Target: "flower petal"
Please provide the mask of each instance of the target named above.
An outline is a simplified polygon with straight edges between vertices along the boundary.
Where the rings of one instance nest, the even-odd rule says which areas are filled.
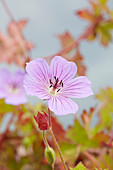
[[[91,88],[91,82],[86,78],[88,77],[82,76],[75,78],[71,80],[72,81],[66,83],[64,87],[63,87],[61,92],[60,92],[62,96],[66,97],[77,98],[82,98],[87,97],[94,94],[93,93],[93,92]]]
[[[0,87],[0,99],[5,98],[7,95],[6,91]]]
[[[9,83],[11,75],[9,71],[7,69],[3,68],[4,69],[0,69],[0,86],[3,86],[3,82],[4,84],[4,85]]]
[[[2,69],[0,69],[0,99],[5,98],[7,95],[7,87],[10,82],[11,78],[10,72],[6,69],[4,68]]]
[[[12,82],[13,80],[16,84],[17,83],[18,86],[23,86],[23,81],[25,77],[26,73],[20,70],[18,70],[18,72],[17,70],[13,76],[12,74]]]
[[[77,71],[77,67],[75,63],[71,62],[69,62],[65,59],[59,56],[55,56],[52,60],[50,66],[51,79],[53,80],[55,75],[57,79],[58,78],[60,82],[62,79],[63,83],[64,83],[64,82],[69,80],[73,78],[75,75]]]
[[[36,96],[41,99],[49,99],[50,98],[48,93],[45,87],[42,86],[37,83],[37,81],[33,80],[28,74],[25,78],[24,82],[24,86],[25,90],[28,95]]]
[[[62,96],[58,96],[56,97],[51,97],[48,101],[48,105],[49,109],[55,113],[55,114],[59,116],[62,115],[66,115],[72,113],[76,113],[78,109],[78,108],[77,104],[70,99],[68,98],[66,98]]]
[[[8,104],[14,105],[25,104],[27,101],[27,99],[25,95],[21,94],[13,94],[15,95],[12,94],[8,96],[5,98],[5,103]]]
[[[45,86],[47,86],[49,83],[49,67],[45,60],[41,58],[37,58],[39,59],[36,59],[32,61],[29,63],[27,63],[26,70],[29,75],[32,79],[36,80],[38,84]]]

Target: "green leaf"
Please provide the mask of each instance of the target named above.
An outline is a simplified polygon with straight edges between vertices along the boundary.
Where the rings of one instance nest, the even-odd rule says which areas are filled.
[[[88,138],[87,134],[85,130],[81,125],[78,120],[76,120],[74,126],[69,128],[69,129],[67,133],[67,137],[68,137],[74,141],[78,143],[84,144],[84,143]]]
[[[113,26],[113,25],[109,23],[110,24],[106,23],[108,24],[104,23],[102,24],[100,24],[97,29],[97,31],[100,37],[100,43],[101,41],[102,45],[107,46],[112,40],[111,30]]]
[[[70,165],[72,165],[76,162],[75,161],[78,157],[81,151],[81,146],[80,145],[76,145],[73,143],[69,143],[70,141],[66,142],[64,142],[60,143],[60,148],[64,156],[64,158],[66,162],[70,162]]]
[[[0,99],[0,113],[12,112],[14,110],[14,106],[6,104],[4,101],[4,99]]]
[[[99,99],[101,101],[112,101],[113,99],[113,89],[109,87],[105,88],[107,89],[101,89],[99,94],[96,95],[97,99]]]
[[[113,21],[107,21],[102,23],[99,25],[105,29],[107,29],[112,30],[113,28]]]
[[[70,168],[70,170],[88,170],[81,162],[74,168]]]
[[[97,127],[95,127],[99,130],[101,130],[107,128],[109,131],[112,127],[113,121],[113,89],[109,87],[105,89],[101,89],[100,93],[95,96],[102,102],[102,103],[101,107],[100,107],[98,115],[100,119],[100,120]]]
[[[95,142],[93,140],[92,142],[90,138],[89,140],[88,133],[84,127],[84,126],[81,125],[78,120],[76,120],[74,126],[70,127],[67,132],[67,137],[75,142],[75,144],[79,144],[82,145],[82,149],[87,149],[85,148],[95,146]]]
[[[103,5],[105,5],[106,4],[108,0],[97,0]]]

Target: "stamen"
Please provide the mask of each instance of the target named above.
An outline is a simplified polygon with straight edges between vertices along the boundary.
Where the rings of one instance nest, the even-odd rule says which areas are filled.
[[[51,88],[50,91],[50,92],[52,95],[56,95],[56,92],[59,92],[63,86],[63,82],[62,79],[59,83],[59,79],[55,76],[54,77],[54,81],[52,83],[51,79],[49,80],[50,84],[49,88]]]
[[[53,85],[48,86],[51,88],[52,86]]]
[[[59,89],[56,91],[59,92],[61,90]]]
[[[63,88],[63,84],[62,79],[59,84],[62,85]]]
[[[50,80],[50,84],[53,84],[50,78],[49,82]]]
[[[62,79],[60,82],[60,86],[62,83]]]

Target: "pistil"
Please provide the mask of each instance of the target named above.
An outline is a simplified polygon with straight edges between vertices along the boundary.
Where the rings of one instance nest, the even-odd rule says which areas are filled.
[[[63,84],[62,79],[59,84],[59,79],[55,77],[57,76],[54,76],[54,82],[52,82],[50,78],[49,82],[50,80],[50,84],[49,88],[51,88],[50,93],[55,95],[57,91],[58,93],[61,89],[62,86],[63,88]]]

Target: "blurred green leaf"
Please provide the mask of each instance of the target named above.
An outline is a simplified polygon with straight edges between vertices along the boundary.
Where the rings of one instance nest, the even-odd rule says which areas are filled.
[[[112,37],[111,33],[108,29],[104,28],[102,25],[98,27],[97,31],[100,36],[100,43],[101,41],[102,45],[107,46],[109,46],[107,45],[111,42],[112,38]]]
[[[88,170],[81,162],[74,168],[70,168],[70,170]]]
[[[99,131],[103,129],[108,129],[109,131],[112,127],[113,123],[113,89],[109,87],[105,89],[101,89],[99,94],[96,95],[97,99],[99,99],[102,103],[101,105],[98,113],[99,119],[98,125],[96,126],[94,130]]]
[[[36,136],[35,135],[31,135],[33,136],[25,137],[23,140],[23,144],[27,150],[30,146],[31,146],[36,139]]]
[[[96,95],[97,99],[99,99],[101,101],[109,101],[107,102],[112,101],[113,101],[113,89],[109,87],[105,88],[107,89],[101,89],[99,93],[99,94]]]
[[[14,106],[10,105],[7,105],[4,101],[4,99],[0,99],[0,113],[5,113],[14,111]]]
[[[80,145],[76,145],[68,141],[69,142],[64,142],[60,143],[60,148],[64,156],[65,161],[70,163],[70,165],[73,165],[74,163],[78,157],[81,151],[81,146]]]
[[[106,4],[108,0],[97,0],[103,5],[105,5]]]
[[[67,132],[67,137],[75,142],[75,144],[79,144],[82,145],[82,149],[84,149],[88,147],[92,147],[96,145],[94,141],[90,139],[89,140],[88,134],[85,128],[84,129],[84,125],[83,127],[78,120],[76,120],[74,126],[70,127]]]

